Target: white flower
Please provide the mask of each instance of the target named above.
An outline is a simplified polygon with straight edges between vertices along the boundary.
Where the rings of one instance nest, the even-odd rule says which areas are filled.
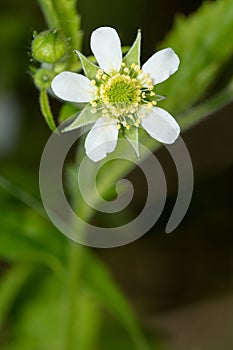
[[[65,71],[57,75],[52,82],[52,89],[56,96],[66,101],[78,103],[88,102],[82,113],[63,131],[68,131],[90,123],[95,122],[85,141],[85,147],[88,157],[94,161],[99,161],[116,148],[119,130],[128,138],[130,129],[132,135],[137,134],[139,125],[143,127],[152,137],[163,143],[170,144],[176,140],[180,132],[179,126],[173,117],[166,111],[156,106],[159,99],[155,92],[155,85],[164,81],[177,71],[180,62],[178,57],[171,48],[163,49],[155,54],[140,68],[140,42],[141,38],[140,32],[134,44],[126,56],[122,59],[121,44],[118,34],[112,27],[100,27],[91,34],[91,48],[99,65],[99,68],[87,60],[81,53],[77,52],[82,63],[84,71],[88,77],[75,73]]]

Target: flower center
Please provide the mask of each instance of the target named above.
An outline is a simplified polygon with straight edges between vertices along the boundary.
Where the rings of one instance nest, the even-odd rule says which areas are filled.
[[[119,129],[122,126],[129,129],[132,124],[137,127],[140,125],[143,114],[141,108],[142,106],[149,110],[156,104],[155,93],[152,91],[154,87],[151,78],[146,74],[143,75],[139,66],[133,63],[130,68],[126,67],[125,63],[122,63],[121,69],[118,73],[114,73],[110,75],[105,74],[100,68],[96,75],[96,80],[91,81],[98,88],[97,99],[90,101],[92,107],[92,113],[96,113],[97,109],[101,110],[103,116],[117,120]]]
[[[140,99],[141,91],[141,86],[136,79],[132,79],[127,75],[120,75],[119,73],[114,76],[110,78],[106,84],[102,84],[100,88],[100,95],[102,100],[105,105],[110,104],[117,106],[118,104],[122,105],[133,104],[140,102],[141,98]]]

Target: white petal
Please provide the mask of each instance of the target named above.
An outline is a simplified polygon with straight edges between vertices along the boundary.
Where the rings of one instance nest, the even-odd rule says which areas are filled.
[[[174,143],[177,138],[178,137],[180,132],[180,128],[175,119],[166,111],[165,110],[158,107],[154,107],[150,113],[145,115],[142,119],[141,123],[143,127],[148,133],[151,136],[159,141],[163,143],[168,144]]]
[[[85,142],[85,146],[86,152],[89,158],[95,162],[96,162],[106,157],[107,153],[113,152],[115,148],[117,143],[118,135],[117,122],[113,121],[110,121],[105,118],[99,118],[88,134]]]
[[[167,48],[157,52],[151,57],[150,57],[142,67],[142,71],[145,75],[145,73],[149,74],[153,81],[154,85],[162,82],[169,78],[169,76],[176,72],[178,69],[180,62],[179,58],[171,48]]]
[[[118,35],[115,29],[108,27],[100,27],[93,32],[91,36],[91,48],[96,58],[99,65],[106,73],[110,73],[114,71],[118,72],[120,69],[122,61],[121,43]]]
[[[95,98],[96,87],[92,86],[90,80],[86,77],[82,75],[75,73],[65,71],[59,74],[54,78],[52,82],[51,87],[55,95],[62,99],[66,101],[75,102],[88,102]]]

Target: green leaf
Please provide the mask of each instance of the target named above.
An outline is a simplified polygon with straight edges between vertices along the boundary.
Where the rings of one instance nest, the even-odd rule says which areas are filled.
[[[89,254],[88,259],[85,265],[86,267],[84,275],[88,289],[92,294],[93,292],[96,299],[109,311],[114,315],[117,319],[129,333],[136,349],[141,350],[148,350],[148,346],[144,337],[142,333],[138,322],[134,312],[127,300],[116,284],[107,270],[103,263],[102,263],[93,256]]]
[[[44,209],[40,201],[34,196],[27,192],[23,189],[5,177],[0,174],[0,188],[19,200],[21,202],[28,206],[28,207],[33,209],[41,215],[46,216]],[[18,173],[16,169],[14,169],[14,176],[15,176],[17,172],[17,181],[21,175],[22,177],[22,174]],[[25,173],[24,176],[23,180],[27,179],[27,184],[29,187],[29,180],[27,175],[27,178]]]
[[[125,129],[124,131],[124,135],[125,137],[131,145],[135,151],[138,158],[140,158],[139,142],[138,135],[138,128],[133,126],[131,126],[129,130]]]
[[[6,317],[20,290],[24,285],[26,281],[31,274],[34,270],[34,266],[24,264],[20,264],[10,268],[1,278],[0,289],[0,327],[1,327]]]
[[[123,57],[123,61],[129,68],[133,62],[134,63],[140,66],[141,45],[141,30],[138,30],[137,36],[132,46],[124,58]]]
[[[220,109],[227,105],[229,103],[233,101],[233,78],[228,85],[218,93],[212,97],[211,97],[202,103],[197,105],[179,117],[180,121],[180,124],[183,129],[185,129],[195,125],[205,118],[215,113]]]
[[[168,97],[160,105],[167,109],[173,114],[177,114],[182,112],[194,104],[206,97],[207,92],[213,85],[218,76],[222,71],[224,66],[232,56],[233,52],[233,41],[229,33],[233,32],[233,11],[232,0],[222,0],[220,1],[206,2],[194,13],[187,17],[179,16],[176,21],[173,29],[167,36],[159,48],[169,47],[173,48],[180,58],[181,63],[178,71],[164,83],[158,85],[156,90],[163,95]],[[230,72],[228,66],[228,76],[232,76],[232,69]],[[212,90],[212,95],[216,92]]]
[[[33,239],[26,236],[27,235],[17,233],[17,227],[15,231],[5,230],[4,225],[2,229],[3,230],[0,234],[0,258],[1,258],[9,262],[15,262],[19,261],[24,262],[38,263],[45,264],[55,271],[57,274],[63,273],[63,268],[61,262],[57,258],[57,257],[50,253],[47,247]],[[16,223],[19,224],[19,222]]]
[[[97,111],[97,112],[93,114],[92,111],[91,113],[92,108],[89,103],[86,106],[76,119],[68,126],[64,129],[63,130],[64,132],[73,130],[87,125],[93,123],[95,123],[100,116],[100,112]]]
[[[16,261],[25,260],[35,261],[49,264],[52,268],[60,270],[60,264],[57,260],[63,261],[65,243],[66,240],[49,221],[41,203],[37,198],[24,190],[25,182],[30,186],[30,176],[23,171],[19,172],[15,166],[12,170],[6,170],[10,179],[13,175],[17,175],[17,179],[20,183],[20,187],[6,178],[0,175],[0,200],[4,205],[0,212],[1,231],[0,234],[0,256],[8,261]],[[13,171],[11,175],[10,171]]]
[[[87,77],[91,80],[96,78],[97,71],[99,70],[99,67],[97,66],[86,58],[82,53],[76,50],[75,52],[76,52],[79,57],[80,60],[82,64],[83,70],[86,76]]]
[[[4,206],[0,213],[1,230],[0,235],[0,259],[10,263],[19,262],[23,262],[35,264],[41,264],[46,265],[54,271],[58,275],[63,273],[64,251],[66,240],[50,223],[36,213],[19,202],[5,194],[0,192],[0,201],[4,201]]]
[[[46,273],[46,271],[40,270],[29,282],[28,288],[24,290],[24,298],[18,302],[13,314],[13,327],[11,330],[11,335],[6,344],[1,344],[1,349],[6,350],[10,349],[10,350],[53,349],[62,350],[64,332],[64,328],[65,300],[63,291],[60,280],[56,279],[53,275]]]

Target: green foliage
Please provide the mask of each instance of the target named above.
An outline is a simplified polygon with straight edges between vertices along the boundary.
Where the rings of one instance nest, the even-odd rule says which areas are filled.
[[[0,286],[0,327],[2,327],[11,307],[12,304],[17,297],[18,294],[30,275],[34,271],[33,267],[22,264],[17,264],[14,266],[2,276]]]
[[[69,285],[67,281],[67,272],[70,266],[67,257],[68,241],[52,227],[50,223],[17,201],[13,200],[1,191],[0,195],[6,206],[1,213],[0,257],[13,265],[7,269],[1,279],[0,292],[0,326],[11,319],[11,315],[14,315],[14,322],[9,324],[11,331],[11,338],[0,344],[2,350],[29,350],[38,348],[63,350],[65,331],[64,320],[66,319],[68,299],[66,289]],[[109,311],[117,320],[118,326],[126,330],[124,337],[128,338],[127,331],[135,345],[135,349],[147,349],[144,345],[144,341],[133,311],[113,280],[104,265],[85,250],[81,248],[81,256],[83,268],[81,275],[81,290],[75,293],[76,302],[74,327],[79,331],[74,340],[75,347],[85,350],[91,350],[99,341],[99,333],[101,329],[102,308]],[[20,294],[25,296],[22,301]],[[75,253],[79,255],[79,250]]]
[[[79,303],[79,308],[77,314],[76,312],[77,318],[78,332],[76,338],[77,349],[89,350],[95,348],[99,341],[100,331],[102,328],[102,320],[103,316],[100,309],[99,304],[89,290],[85,290],[80,294]]]
[[[135,349],[139,349],[144,350],[148,349],[148,345],[146,344],[145,340],[142,335],[139,325],[136,319],[136,316],[131,308],[120,290],[112,278],[105,266],[93,256],[89,255],[84,273],[85,279],[89,289],[91,293],[93,293],[95,297],[99,302],[102,305],[114,315],[122,325],[130,334],[135,345]]]
[[[12,307],[12,311],[14,327],[13,326],[11,337],[6,344],[1,344],[1,349],[7,350],[10,349],[25,350],[40,349],[61,349],[62,339],[64,335],[64,330],[63,323],[65,312],[65,306],[64,291],[62,290],[60,281],[49,275],[44,270],[44,275],[42,279],[37,270],[37,277],[35,274],[34,279],[29,279],[27,284],[28,292],[24,289],[21,293],[27,296],[27,300],[21,300],[21,303]],[[16,302],[20,302],[19,298]],[[12,320],[10,316],[8,320]]]
[[[0,184],[10,193],[0,190],[0,200],[3,204],[0,214],[1,225],[0,240],[0,259],[8,264],[2,269],[0,289],[0,326],[4,336],[0,341],[1,350],[34,350],[39,349],[74,350],[66,345],[68,317],[71,313],[72,328],[78,332],[72,334],[75,349],[87,350],[100,349],[129,349],[142,350],[149,349],[139,326],[133,310],[104,265],[89,251],[82,247],[75,252],[78,266],[72,267],[68,255],[70,245],[65,237],[61,234],[44,218],[43,213],[31,196],[1,180]],[[158,93],[167,95],[167,99],[159,104],[177,116],[184,130],[191,126],[233,99],[233,80],[231,74],[227,78],[228,83],[210,97],[207,96],[232,56],[233,50],[233,42],[230,34],[233,29],[233,9],[231,0],[222,0],[204,4],[196,13],[186,18],[179,17],[173,30],[162,43],[161,47],[171,46],[181,58],[181,69],[166,82],[158,86]],[[69,48],[81,49],[81,32],[79,28],[79,19],[75,10],[76,1],[61,1],[40,0],[41,7],[45,13],[50,27],[58,26],[71,39]],[[129,172],[134,165],[130,162],[116,162],[102,171],[99,182],[102,195],[110,192],[114,183],[121,177]],[[55,126],[49,105],[47,92],[42,88],[41,95],[41,106],[48,123],[53,131]],[[133,47],[124,59],[127,64],[137,63],[140,51],[140,31]],[[79,197],[75,199],[79,212],[88,221],[94,213]],[[68,116],[79,112],[76,106],[66,103],[60,114],[60,120],[65,120]],[[160,146],[144,132],[140,130],[140,141],[154,150]],[[88,76],[95,74],[96,66],[79,53],[81,60]],[[80,69],[80,65],[75,64],[70,51],[69,62],[71,68]],[[133,146],[138,135],[126,134]],[[71,182],[71,195],[75,187],[76,176]],[[25,175],[24,181],[26,188],[29,181]],[[72,172],[77,173],[76,164]],[[82,123],[82,113],[78,122]]]
[[[63,270],[61,259],[64,254],[64,238],[59,236],[57,232],[53,227],[32,211],[23,209],[18,206],[11,205],[3,211],[0,216],[1,220],[0,247],[0,257],[9,263],[15,263],[22,262],[31,264],[35,263],[44,264],[52,269],[57,274],[61,273]]]
[[[167,96],[167,99],[160,104],[168,109],[172,113],[177,115],[186,110],[199,101],[203,100],[209,90],[224,67],[232,57],[233,53],[233,42],[230,35],[233,31],[233,8],[231,0],[221,0],[223,1],[206,2],[193,14],[187,17],[178,16],[174,28],[167,36],[160,46],[160,48],[169,47],[173,48],[180,58],[181,63],[178,72],[171,77],[165,82],[158,86],[158,92]],[[228,74],[232,75],[232,70]]]

